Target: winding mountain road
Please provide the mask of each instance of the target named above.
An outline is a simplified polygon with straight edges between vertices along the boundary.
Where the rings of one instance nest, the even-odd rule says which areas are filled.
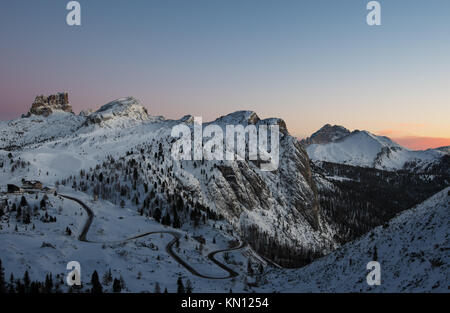
[[[173,231],[151,231],[134,236],[126,239],[120,242],[126,242],[141,238],[155,234],[168,234],[174,237],[166,246],[165,250],[173,259],[185,268],[192,274],[199,277],[207,279],[229,279],[238,276],[239,274],[215,258],[215,254],[238,250],[243,248],[247,245],[243,243],[231,248],[214,251],[208,254],[208,259],[228,273],[228,275],[223,277],[217,277],[201,274],[174,252],[173,247],[176,243],[180,241],[181,235],[180,233]],[[71,196],[59,194],[62,197],[73,201],[79,204],[88,213],[88,217],[78,238],[79,241],[88,242],[92,242],[87,239],[87,234],[95,216],[93,210],[80,200]]]
[[[60,194],[60,196],[76,202],[82,206],[84,208],[88,215],[88,217],[78,238],[79,241],[88,242],[86,238],[88,232],[92,223],[94,218],[94,214],[92,210],[85,204],[80,200],[76,198],[69,196]]]

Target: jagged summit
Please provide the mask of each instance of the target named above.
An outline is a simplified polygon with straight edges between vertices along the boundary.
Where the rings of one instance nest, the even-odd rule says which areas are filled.
[[[237,111],[218,118],[214,121],[217,122],[229,124],[240,124],[244,123],[249,124],[255,124],[260,121],[260,119],[257,114],[253,111],[247,110],[240,110],[242,111]]]
[[[254,111],[246,110],[237,111],[220,117],[216,119],[213,123],[233,124],[252,125],[262,124],[269,125],[279,125],[280,131],[287,134],[287,128],[286,124],[284,120],[279,118],[269,118],[261,120],[259,116]]]
[[[47,96],[41,95],[36,96],[36,97],[27,116],[28,118],[31,114],[38,115],[49,116],[54,110],[58,110],[66,112],[73,113],[71,105],[69,103],[68,93],[66,92],[59,93]]]

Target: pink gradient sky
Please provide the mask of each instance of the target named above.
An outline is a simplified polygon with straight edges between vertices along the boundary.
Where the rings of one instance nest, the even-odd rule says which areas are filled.
[[[15,0],[3,4],[0,22],[0,120],[13,119],[27,112],[36,95],[67,91],[75,111],[90,108],[96,109],[109,101],[126,96],[134,96],[146,106],[151,114],[180,119],[185,114],[202,116],[206,121],[237,110],[253,110],[261,117],[279,117],[285,120],[291,134],[301,138],[308,136],[327,123],[341,125],[351,129],[364,129],[376,134],[386,135],[411,149],[430,148],[450,144],[450,58],[449,21],[450,0],[424,1],[420,0],[396,1],[383,1],[383,26],[371,27],[365,23],[367,1],[283,0],[175,1],[114,1],[100,0],[83,2],[83,21],[80,27],[70,27],[65,24],[65,2],[58,0],[35,1]]]

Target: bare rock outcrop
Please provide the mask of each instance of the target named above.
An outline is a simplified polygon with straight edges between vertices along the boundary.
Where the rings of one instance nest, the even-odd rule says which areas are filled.
[[[37,95],[28,114],[40,115],[47,116],[53,113],[54,110],[60,110],[66,112],[73,113],[71,105],[69,104],[68,93],[64,92],[60,93],[47,96],[41,95]]]

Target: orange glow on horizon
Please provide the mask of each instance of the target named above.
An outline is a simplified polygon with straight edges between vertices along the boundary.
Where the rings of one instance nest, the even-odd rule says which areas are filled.
[[[398,123],[392,127],[375,132],[377,135],[386,136],[390,138],[394,141],[403,146],[412,150],[423,150],[437,148],[450,145],[450,137],[437,137],[430,133],[424,134],[428,131],[429,133],[429,125],[425,124],[411,123]],[[422,135],[418,134],[422,133]]]
[[[401,145],[412,150],[424,150],[432,148],[437,148],[450,145],[450,138],[432,137],[410,136],[404,136],[406,137],[391,138],[396,142]]]

